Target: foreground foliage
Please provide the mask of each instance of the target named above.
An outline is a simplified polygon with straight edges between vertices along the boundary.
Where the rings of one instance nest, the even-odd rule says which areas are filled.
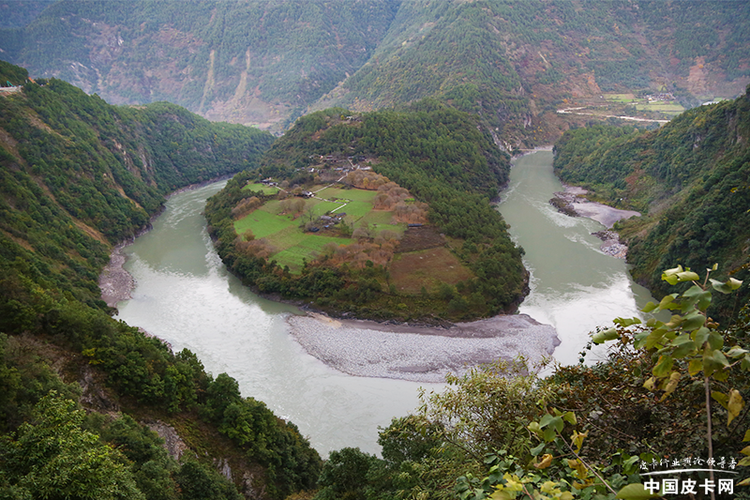
[[[679,267],[664,272],[663,277],[670,285],[692,284],[686,292],[670,294],[659,304],[650,304],[645,311],[668,310],[674,314],[669,321],[617,318],[613,327],[596,332],[591,340],[596,343],[616,340],[607,360],[588,366],[558,367],[552,375],[539,379],[522,360],[496,363],[473,371],[460,378],[449,377],[447,391],[423,395],[419,414],[397,419],[379,433],[384,458],[371,457],[355,449],[343,450],[325,464],[317,499],[331,498],[334,491],[342,498],[495,499],[652,498],[664,494],[659,481],[642,473],[681,467],[686,463],[715,463],[715,470],[740,472],[732,477],[734,493],[742,496],[750,474],[743,466],[750,464],[750,447],[745,447],[749,422],[744,402],[750,389],[749,306],[730,328],[722,328],[705,315],[714,292],[733,295],[742,284],[736,279],[701,281],[696,273]],[[712,472],[691,473],[693,484],[718,484]],[[349,479],[336,481],[334,471]]]

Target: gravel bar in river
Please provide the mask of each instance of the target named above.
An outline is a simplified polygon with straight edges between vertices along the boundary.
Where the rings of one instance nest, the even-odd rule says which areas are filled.
[[[349,375],[400,379],[421,382],[444,382],[446,374],[460,375],[477,365],[493,362],[500,358],[510,360],[522,354],[532,365],[551,355],[560,342],[554,327],[538,323],[526,314],[502,315],[487,319],[453,325],[449,328],[385,324],[360,320],[336,320],[320,314],[311,313],[306,316],[290,316],[287,320],[291,328],[291,333],[307,352],[331,367]]]

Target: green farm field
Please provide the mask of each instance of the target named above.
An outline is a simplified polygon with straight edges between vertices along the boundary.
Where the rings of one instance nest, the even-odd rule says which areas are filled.
[[[630,102],[636,99],[635,95],[631,93],[626,94],[605,94],[604,97],[607,101],[626,103]]]
[[[316,196],[326,199],[330,199],[335,198],[356,201],[367,202],[371,202],[377,194],[377,191],[357,189],[345,189],[329,187],[316,193]]]
[[[253,184],[249,184],[243,187],[242,190],[247,190],[255,192],[261,192],[266,195],[272,195],[278,192],[280,190],[276,187],[269,186],[259,183],[255,183]]]
[[[686,110],[684,107],[678,104],[674,104],[662,102],[658,103],[640,104],[636,105],[636,109],[639,111],[655,111],[667,113],[674,113],[676,114],[681,113]]]
[[[257,239],[267,237],[288,227],[293,227],[299,224],[290,218],[292,217],[275,215],[262,210],[255,210],[243,218],[235,222],[235,230],[238,235],[241,235],[249,229],[251,230]]]
[[[320,227],[320,233],[306,232],[302,226],[310,220],[310,212],[314,221],[328,212],[346,214],[344,221],[351,226],[365,221],[378,233],[387,229],[402,235],[406,228],[404,223],[392,224],[393,211],[374,210],[372,201],[377,194],[374,190],[327,188],[316,193],[316,198],[306,199],[304,209],[296,214],[283,214],[282,202],[278,200],[270,200],[260,207],[234,223],[236,234],[241,235],[250,230],[256,239],[265,238],[275,251],[270,257],[283,266],[288,266],[292,272],[300,272],[304,259],[313,260],[326,244],[333,242],[339,245],[351,244],[354,240],[344,237],[340,237],[337,229]],[[323,201],[334,197],[337,201]]]
[[[295,244],[273,255],[272,259],[276,260],[279,264],[289,266],[291,272],[299,272],[302,268],[304,259],[310,260],[322,251],[323,247],[329,243],[334,243],[338,245],[347,245],[353,243],[350,238],[329,237],[315,234],[306,234],[298,233],[300,237]],[[272,244],[276,241],[272,240]]]

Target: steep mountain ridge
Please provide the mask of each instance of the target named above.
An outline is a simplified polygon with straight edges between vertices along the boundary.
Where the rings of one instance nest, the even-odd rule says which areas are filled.
[[[214,120],[256,124],[281,131],[288,120],[299,115],[299,108],[314,100],[365,62],[383,34],[392,16],[393,3],[368,0],[342,3],[296,1],[212,2],[81,2],[64,0],[53,5],[25,29],[4,31],[2,49],[8,59],[31,69],[33,76],[54,76],[67,80],[90,93],[98,93],[114,104],[135,104],[166,100],[179,104]]]
[[[174,102],[213,120],[253,124],[281,133],[302,113],[340,105],[359,112],[400,105],[427,97],[437,97],[465,111],[482,112],[487,125],[497,129],[498,143],[508,148],[552,142],[576,117],[555,114],[556,109],[576,103],[603,105],[602,92],[671,92],[687,107],[718,97],[739,96],[750,78],[750,8],[745,1],[661,1],[603,2],[576,0],[387,1],[293,1],[191,2],[186,4],[167,1],[108,2],[65,0],[51,6],[25,28],[0,30],[2,57],[31,69],[32,76],[56,76],[114,103]]]

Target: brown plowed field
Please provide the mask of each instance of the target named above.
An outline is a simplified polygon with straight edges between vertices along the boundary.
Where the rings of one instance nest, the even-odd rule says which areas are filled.
[[[433,226],[423,226],[421,227],[410,227],[404,234],[396,250],[397,253],[404,253],[433,248],[445,245],[446,241],[444,236]]]

